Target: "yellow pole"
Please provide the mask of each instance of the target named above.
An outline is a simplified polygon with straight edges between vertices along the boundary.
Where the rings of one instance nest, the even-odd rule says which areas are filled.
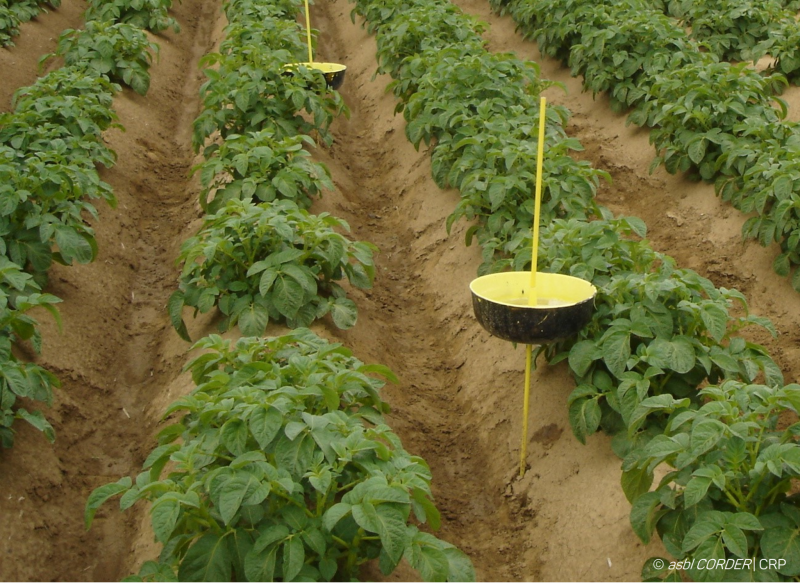
[[[532,260],[529,299],[529,306],[535,306],[537,302],[536,279],[538,256],[538,245],[541,199],[543,158],[545,137],[546,97],[540,97],[540,114],[539,129],[537,149],[537,161],[535,191],[534,216],[532,240]]]
[[[528,303],[530,307],[536,306],[538,299],[536,288],[536,279],[538,256],[538,245],[543,159],[544,150],[546,101],[545,97],[540,98],[540,115],[538,141],[537,165],[535,191],[535,199],[532,244],[532,262],[530,284]],[[520,456],[519,476],[524,477],[526,465],[529,410],[530,384],[532,365],[532,345],[528,344],[526,350],[525,384],[523,402],[523,423]]]
[[[523,477],[525,473],[526,465],[528,426],[529,398],[530,392],[530,384],[532,364],[532,345],[526,344],[525,390],[523,404],[523,423],[520,459],[519,476]]]
[[[308,56],[308,60],[309,64],[313,63],[312,48],[312,42],[310,20],[309,7],[308,0],[304,0],[305,8],[305,13],[307,34]]]

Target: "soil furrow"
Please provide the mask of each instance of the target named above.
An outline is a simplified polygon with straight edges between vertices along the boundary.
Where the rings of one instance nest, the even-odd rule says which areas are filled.
[[[115,167],[101,170],[101,178],[112,186],[119,203],[115,210],[101,204],[99,221],[94,222],[100,253],[94,264],[52,268],[48,290],[63,299],[60,309],[65,328],[61,335],[46,314],[42,319],[44,349],[41,362],[57,374],[65,386],[56,392],[55,405],[44,412],[56,428],[57,440],[51,447],[41,435],[21,425],[16,447],[0,454],[0,480],[4,496],[0,504],[2,517],[18,519],[0,526],[4,557],[15,561],[0,563],[0,577],[4,580],[114,581],[126,575],[136,518],[108,509],[100,512],[90,532],[83,528],[83,509],[89,493],[99,485],[136,472],[152,446],[155,424],[160,413],[151,406],[179,372],[186,343],[177,343],[164,308],[178,276],[174,261],[189,224],[196,218],[194,193],[187,178],[193,159],[190,143],[191,123],[197,112],[200,75],[196,68],[197,52],[205,52],[219,1],[207,0],[201,3],[177,5],[173,13],[181,24],[182,32],[151,36],[161,50],[151,69],[152,85],[146,97],[126,90],[115,98],[114,107],[126,132],[112,130],[104,137],[119,157]]]

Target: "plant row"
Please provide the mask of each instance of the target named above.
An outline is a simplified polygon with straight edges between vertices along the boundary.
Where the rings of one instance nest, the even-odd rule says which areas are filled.
[[[716,193],[744,213],[756,212],[742,225],[743,238],[756,240],[765,247],[774,242],[781,247],[772,267],[781,276],[790,276],[794,290],[800,290],[800,184],[795,153],[799,130],[797,123],[785,121],[786,104],[774,95],[787,84],[782,74],[761,75],[744,63],[719,62],[715,55],[703,51],[674,21],[642,0],[596,3],[583,0],[563,0],[546,6],[538,0],[492,1],[494,9],[511,13],[525,35],[536,39],[542,52],[558,58],[571,66],[573,75],[584,75],[584,86],[594,92],[607,91],[616,110],[623,111],[632,108],[628,121],[651,129],[650,140],[658,153],[650,169],[662,164],[669,173],[685,172],[715,184]]]
[[[85,31],[66,31],[60,38],[57,53],[67,63],[14,94],[13,111],[0,115],[0,323],[0,443],[5,449],[13,446],[13,421],[22,418],[44,433],[51,442],[54,438],[53,428],[39,410],[30,412],[19,404],[19,398],[51,404],[53,387],[61,385],[55,376],[46,369],[17,357],[26,354],[22,344],[27,341],[38,354],[42,343],[37,321],[26,313],[40,306],[59,318],[55,306],[61,299],[41,292],[53,261],[64,265],[92,262],[99,252],[90,220],[98,217],[94,201],[101,200],[113,206],[116,202],[111,186],[101,180],[96,166],[112,167],[117,157],[103,140],[103,132],[112,127],[121,127],[112,108],[113,97],[121,89],[117,82],[126,82],[143,94],[149,84],[150,43],[141,29],[122,23],[87,21]]]
[[[329,127],[335,116],[347,112],[340,95],[327,89],[322,74],[300,67],[287,76],[284,65],[303,59],[302,30],[297,23],[298,1],[230,0],[223,5],[229,22],[219,51],[202,59],[209,80],[201,89],[204,107],[195,124],[194,144],[206,160],[195,168],[201,179],[200,201],[207,214],[200,231],[182,246],[180,287],[168,305],[179,334],[189,337],[182,315],[184,305],[204,313],[216,307],[222,315],[221,331],[237,325],[245,336],[232,343],[212,334],[193,346],[207,351],[187,364],[197,387],[167,410],[165,417],[181,412],[181,419],[163,429],[140,475],[96,488],[86,504],[87,528],[101,504],[118,495],[123,511],[139,500],[148,500],[155,539],[163,545],[159,560],[146,562],[133,580],[232,581],[324,581],[357,579],[363,564],[374,558],[383,574],[390,574],[404,557],[425,581],[471,581],[476,576],[468,558],[454,546],[418,529],[424,522],[436,531],[441,517],[431,499],[431,472],[424,461],[407,453],[381,417],[390,407],[378,396],[383,380],[398,381],[385,366],[363,364],[341,345],[329,343],[303,327],[330,312],[336,325],[349,328],[355,321],[355,307],[337,281],[347,277],[351,285],[368,289],[374,276],[373,245],[348,240],[335,230],[348,229],[344,222],[327,214],[309,215],[307,208],[332,182],[327,168],[313,161],[304,147],[314,145],[311,133],[330,143]],[[281,337],[261,338],[270,321],[281,321],[295,330]]]
[[[303,48],[301,26],[286,17],[294,8],[228,3],[226,9],[230,23],[219,53],[211,53],[201,60],[210,79],[201,87],[204,109],[194,122],[194,149],[203,151],[205,161],[194,168],[202,181],[201,204],[208,214],[198,234],[185,242],[179,260],[183,265],[179,290],[170,298],[169,309],[176,330],[189,340],[181,312],[186,305],[203,314],[216,307],[225,317],[218,325],[222,332],[237,324],[245,336],[262,335],[270,321],[283,322],[291,327],[306,326],[330,313],[337,327],[350,328],[356,323],[358,309],[339,282],[346,278],[351,286],[370,289],[374,277],[373,244],[351,241],[335,230],[350,230],[346,222],[327,214],[311,215],[307,209],[323,189],[333,187],[327,167],[312,161],[306,147],[314,144],[311,133],[328,145],[332,140],[328,127],[337,115],[349,113],[339,93],[325,91],[325,81],[314,71],[302,67],[289,76],[284,65],[301,60]]]
[[[548,167],[545,157],[542,229],[538,269],[566,273],[591,281],[598,289],[592,321],[576,338],[540,348],[552,364],[566,359],[578,385],[568,400],[571,426],[579,441],[600,429],[614,435],[613,448],[625,460],[622,485],[633,505],[632,522],[637,533],[647,541],[655,529],[678,560],[700,551],[710,558],[772,558],[781,533],[768,532],[771,521],[787,527],[796,507],[786,496],[788,480],[799,477],[797,468],[774,461],[768,469],[765,462],[774,456],[773,438],[780,435],[788,448],[796,446],[794,434],[776,432],[776,416],[762,417],[746,409],[715,410],[705,406],[712,387],[741,389],[740,394],[768,392],[781,397],[772,403],[771,414],[797,413],[800,403],[784,398],[795,394],[794,386],[784,387],[782,373],[763,347],[740,335],[740,330],[751,325],[775,333],[769,321],[750,314],[744,297],[737,291],[720,288],[691,270],[677,268],[673,260],[648,246],[644,222],[635,218],[616,218],[592,202],[593,188],[585,196],[570,183],[576,175],[599,177],[590,167]],[[461,188],[461,198],[472,200],[473,215],[459,214],[477,220],[467,233],[468,244],[475,233],[485,255],[481,270],[530,270],[531,254],[530,219],[535,176],[531,170],[520,187],[520,199],[505,216],[492,215],[518,165],[531,167],[536,151],[534,99],[543,86],[535,66],[508,55],[488,55],[478,35],[484,28],[447,2],[357,0],[354,12],[363,16],[377,36],[380,70],[394,76],[391,87],[408,122],[405,133],[417,145],[421,136],[430,142],[434,177],[448,177],[447,185]],[[681,436],[674,453],[685,451],[679,462],[665,458],[658,462],[677,463],[676,471],[652,493],[654,466],[641,455],[664,435],[688,428],[698,433],[685,441]],[[718,487],[695,491],[711,460],[720,468],[720,477],[735,477],[741,496],[734,505]],[[565,112],[555,107],[548,114],[545,153],[579,147],[574,140],[563,146],[564,130],[556,126]],[[747,446],[749,457],[735,468],[722,456],[729,443],[741,439]],[[760,571],[758,563],[751,576],[775,578],[795,574],[796,567]],[[692,579],[719,578],[719,573],[691,572]],[[674,413],[682,416],[682,428],[669,423]],[[646,566],[646,577],[675,577],[651,574],[652,562]],[[523,69],[528,75],[508,73]],[[715,433],[703,434],[713,425]]]
[[[0,47],[14,46],[13,38],[20,34],[19,25],[29,21],[41,13],[46,11],[47,7],[54,8],[59,8],[61,0],[0,0]]]
[[[689,0],[653,0],[652,6],[677,19],[679,25],[688,29],[690,37],[721,59],[727,61],[750,61],[754,63],[766,55],[772,56],[777,61],[773,67],[795,82],[800,74],[800,56],[797,45],[800,34],[800,27],[796,21],[797,10],[800,6],[797,1],[777,0],[713,0],[709,1]]]

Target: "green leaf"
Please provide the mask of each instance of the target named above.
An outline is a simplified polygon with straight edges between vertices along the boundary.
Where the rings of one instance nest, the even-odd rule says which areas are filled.
[[[395,384],[399,384],[399,380],[395,374],[386,366],[379,364],[367,364],[359,366],[358,371],[362,373],[374,373],[379,375],[386,379],[387,381]]]
[[[246,452],[247,442],[249,435],[247,427],[244,422],[238,419],[229,419],[223,426],[221,432],[221,438],[222,442],[228,450],[236,456],[241,455]]]
[[[297,535],[284,542],[283,549],[283,581],[291,581],[298,575],[303,566],[305,558],[305,550],[301,538]]]
[[[296,280],[279,275],[274,282],[271,300],[278,311],[286,317],[291,318],[295,317],[304,300],[304,292],[302,287]]]
[[[184,304],[184,293],[181,291],[175,291],[169,298],[167,305],[169,315],[172,324],[179,336],[184,340],[188,342],[192,342],[185,323],[182,316],[182,312]]]
[[[671,412],[679,408],[687,407],[691,401],[687,398],[676,400],[671,394],[659,394],[661,395],[651,396],[641,401],[631,414],[628,426],[630,430],[638,429],[643,423],[650,413],[660,411]]]
[[[225,525],[231,525],[231,521],[238,511],[248,491],[253,488],[257,481],[254,476],[248,474],[240,476],[238,475],[230,478],[221,486],[218,498],[219,513]]]
[[[742,530],[736,526],[728,524],[727,523],[722,533],[722,539],[724,544],[730,552],[740,558],[748,558],[748,553],[747,538]]]
[[[580,442],[585,444],[586,437],[594,433],[599,427],[602,417],[602,413],[597,398],[580,398],[570,404],[569,409],[569,418],[572,430],[575,436]]]
[[[402,513],[393,504],[381,504],[374,506],[367,502],[355,505],[352,509],[353,517],[357,524],[369,532],[377,533],[380,537],[381,542],[389,557],[394,562],[399,562],[406,548],[410,543],[406,522]]]
[[[334,323],[341,329],[350,329],[356,324],[357,318],[357,308],[355,304],[352,300],[345,298],[336,298],[331,305],[331,313]]]
[[[693,477],[687,484],[683,492],[684,498],[684,506],[689,507],[694,506],[704,498],[711,484],[711,478],[705,477]]]
[[[708,304],[702,305],[701,312],[701,317],[704,324],[715,341],[720,342],[727,332],[727,325],[728,319],[727,312],[721,307],[715,304]]]
[[[633,469],[623,472],[621,482],[623,490],[629,502],[633,503],[641,499],[642,494],[646,494],[652,485],[654,477],[652,471],[651,473],[645,465],[641,467],[634,467]]]
[[[284,264],[281,268],[281,272],[289,276],[300,284],[303,289],[309,296],[313,296],[317,294],[317,283],[316,279],[313,275],[307,268],[293,264]]]
[[[170,494],[166,494],[157,500],[153,505],[150,511],[152,527],[157,540],[164,544],[168,542],[174,530],[180,514],[180,504],[174,493]]]
[[[662,557],[650,557],[643,566],[641,573],[641,582],[669,581],[674,581],[681,582],[680,575],[668,574],[667,570],[670,565],[670,561]]]
[[[603,359],[612,375],[620,378],[625,370],[627,362],[631,355],[630,342],[630,333],[622,331],[613,333],[604,340],[602,347],[602,353]]]
[[[285,435],[281,437],[275,445],[274,450],[275,458],[277,466],[285,469],[292,473],[304,474],[309,466],[314,449],[314,440],[308,433],[303,433],[292,440],[288,439]]]
[[[32,425],[33,427],[42,432],[50,443],[55,442],[55,430],[40,411],[29,412],[23,408],[19,408],[16,412],[16,416]]]
[[[273,546],[266,550],[262,549],[258,550],[256,545],[247,554],[245,558],[245,575],[248,581],[253,582],[273,582],[277,555],[277,547]]]
[[[280,266],[289,262],[293,262],[299,258],[304,254],[303,250],[295,248],[289,248],[276,252],[266,258],[267,266]]]
[[[238,324],[243,335],[249,337],[254,337],[263,336],[269,321],[269,314],[267,309],[262,305],[258,303],[253,303],[246,307],[239,316]]]
[[[703,161],[706,152],[707,142],[705,139],[702,138],[691,143],[688,148],[687,153],[692,162],[698,165]]]
[[[449,572],[449,560],[445,553],[440,549],[429,546],[423,546],[413,545],[411,551],[409,561],[412,567],[419,572],[423,582],[440,582],[446,580]]]
[[[256,553],[260,553],[273,544],[288,537],[290,532],[287,526],[283,524],[276,524],[264,529],[259,535],[254,544],[253,549]]]
[[[656,492],[646,492],[633,500],[630,515],[631,526],[636,534],[644,544],[648,544],[655,527],[656,523],[662,514],[659,514],[660,498],[660,494]]]
[[[334,578],[338,569],[338,565],[336,561],[330,558],[326,557],[320,560],[319,565],[319,570],[321,575],[325,581],[332,581]]]
[[[344,517],[350,513],[351,513],[353,506],[349,504],[340,502],[335,504],[328,509],[323,516],[323,523],[326,529],[330,532],[332,532],[337,523]]]
[[[70,265],[74,260],[81,264],[86,264],[90,262],[94,259],[94,253],[93,248],[88,239],[88,237],[78,233],[74,228],[63,226],[57,226],[55,233],[55,240],[65,264]]]
[[[315,528],[311,528],[302,533],[302,537],[304,541],[310,549],[322,557],[326,554],[327,548],[326,538],[321,531]]]
[[[790,254],[788,251],[777,256],[773,262],[773,268],[774,272],[780,276],[784,277],[788,277],[791,269]]]
[[[416,487],[412,489],[412,496],[415,502],[420,505],[425,514],[425,519],[433,531],[438,531],[441,525],[441,516],[439,511],[435,505],[431,501],[426,493],[421,489]]]
[[[702,559],[706,560],[705,567],[714,567],[711,569],[700,569],[700,563],[696,563],[688,569],[688,573],[691,578],[696,581],[722,581],[725,573],[724,564],[726,557],[726,552],[724,544],[721,537],[710,537],[699,545],[692,558]]]
[[[283,425],[283,416],[281,412],[272,406],[267,407],[259,405],[252,412],[248,419],[250,430],[259,445],[260,449],[265,449],[269,443],[273,440]]]
[[[598,357],[598,352],[594,341],[588,340],[582,340],[574,345],[571,349],[569,353],[568,363],[577,376],[581,377],[585,375],[594,360]]]
[[[274,268],[267,268],[262,274],[259,283],[259,293],[264,297],[268,296],[270,290],[278,275],[278,271]]]
[[[758,518],[752,514],[744,512],[740,512],[734,514],[728,521],[726,524],[736,526],[743,530],[756,531],[764,530],[764,527]]]
[[[445,548],[443,551],[448,561],[449,569],[447,581],[452,582],[473,582],[477,581],[474,567],[468,556],[457,548]]]
[[[690,339],[683,337],[675,337],[670,343],[671,347],[669,367],[678,373],[682,374],[687,373],[694,367],[696,360],[693,344]]]
[[[98,508],[112,497],[122,493],[132,486],[132,481],[130,477],[125,477],[115,482],[101,486],[92,491],[86,503],[84,516],[85,526],[88,531]]]
[[[692,430],[690,440],[690,444],[691,452],[698,456],[708,451],[717,445],[724,435],[727,428],[725,424],[720,421],[713,419],[706,419],[697,424]]]
[[[179,567],[178,574],[179,581],[210,582],[223,582],[231,580],[233,559],[226,540],[227,535],[221,535],[214,533],[206,533],[188,549]]]
[[[722,530],[722,526],[718,522],[706,519],[699,519],[696,523],[692,525],[684,538],[682,545],[682,549],[684,553],[688,553]]]
[[[800,575],[800,529],[793,529],[779,526],[766,529],[761,537],[760,544],[764,557],[771,559],[782,559],[786,560],[786,564],[777,571],[783,575],[792,576]]]
[[[233,558],[233,565],[235,572],[235,581],[243,581],[246,577],[245,564],[247,556],[252,549],[253,545],[253,537],[246,529],[239,528],[229,535],[229,545]]]

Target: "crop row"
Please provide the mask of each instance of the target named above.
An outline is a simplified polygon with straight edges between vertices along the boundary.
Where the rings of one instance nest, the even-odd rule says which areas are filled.
[[[60,7],[60,0],[0,0],[0,47],[4,47],[13,46],[13,38],[20,34],[19,26],[23,23],[27,22],[46,10],[47,7],[56,8]]]
[[[362,364],[348,349],[321,338],[304,327],[330,312],[335,325],[349,328],[356,320],[355,307],[337,281],[346,277],[353,286],[368,288],[373,280],[372,244],[352,242],[333,229],[348,229],[345,222],[327,214],[311,215],[306,208],[332,183],[328,169],[312,160],[305,147],[333,140],[328,129],[335,116],[348,112],[339,94],[327,89],[320,73],[298,66],[288,75],[285,65],[300,61],[306,53],[297,19],[298,1],[228,0],[223,7],[229,21],[219,51],[202,58],[208,80],[200,89],[204,107],[194,124],[194,146],[206,159],[195,168],[201,179],[200,203],[207,214],[198,233],[184,244],[179,261],[183,266],[178,290],[169,301],[170,316],[181,337],[190,337],[182,315],[186,306],[201,312],[219,309],[222,332],[237,325],[244,336],[232,343],[217,335],[206,336],[193,346],[206,351],[185,365],[197,387],[166,410],[165,417],[183,413],[157,435],[159,444],[148,457],[135,481],[128,477],[93,490],[86,507],[87,528],[101,504],[118,495],[123,511],[141,499],[149,502],[155,539],[163,545],[159,561],[147,561],[133,579],[207,581],[356,580],[363,564],[373,558],[387,575],[405,558],[424,580],[474,580],[474,569],[464,553],[418,528],[422,523],[438,530],[441,516],[432,502],[430,469],[422,459],[408,454],[382,418],[390,408],[378,395],[384,379],[398,382],[386,366]],[[294,331],[278,337],[261,338],[271,321],[287,324]]]
[[[28,340],[39,354],[42,341],[37,321],[26,313],[38,306],[47,310],[61,323],[55,306],[61,299],[41,292],[47,281],[47,273],[53,262],[68,265],[94,261],[98,251],[93,229],[87,220],[98,216],[93,200],[102,200],[113,206],[116,202],[111,187],[100,179],[96,166],[112,167],[117,155],[105,144],[102,133],[113,126],[120,127],[112,107],[113,97],[121,89],[117,82],[129,84],[143,95],[149,85],[150,50],[155,49],[142,30],[130,24],[87,19],[85,31],[66,30],[59,39],[56,54],[64,59],[66,65],[40,78],[34,85],[19,89],[14,96],[14,111],[0,115],[0,312],[0,443],[4,449],[13,446],[13,422],[21,418],[43,432],[50,441],[54,440],[54,429],[39,410],[31,412],[17,403],[19,398],[50,404],[60,381],[43,367],[18,358],[11,349]],[[88,16],[97,2],[89,4]]]
[[[777,431],[777,415],[800,409],[800,385],[783,386],[783,376],[764,348],[739,335],[741,329],[753,325],[775,332],[768,320],[749,314],[745,298],[737,291],[720,288],[691,270],[677,268],[673,260],[653,250],[644,239],[646,227],[638,218],[616,218],[591,200],[600,173],[584,164],[547,166],[547,157],[581,147],[575,140],[566,137],[560,124],[567,119],[564,109],[554,108],[548,114],[545,151],[542,233],[538,269],[566,273],[589,280],[598,288],[595,312],[589,325],[574,339],[539,348],[552,364],[566,359],[578,385],[568,399],[571,427],[580,441],[599,428],[614,435],[613,448],[625,460],[621,486],[633,505],[631,520],[637,534],[647,542],[656,529],[670,554],[681,560],[691,554],[704,558],[774,558],[778,545],[791,546],[793,540],[784,538],[798,510],[787,494],[789,480],[800,477],[800,469],[785,454],[797,448],[793,430]],[[484,26],[444,1],[400,0],[393,2],[356,0],[354,12],[364,17],[377,38],[379,70],[393,75],[391,87],[407,120],[406,133],[412,142],[429,141],[434,176],[441,185],[459,188],[462,199],[448,224],[461,215],[476,220],[467,232],[467,244],[475,234],[484,251],[482,270],[530,270],[530,226],[534,173],[536,94],[547,84],[538,78],[538,68],[511,55],[492,55],[485,50],[479,35]],[[795,559],[778,573],[755,564],[745,577],[778,578],[800,573]],[[655,465],[665,463],[674,468],[651,493]],[[693,579],[720,579],[720,573],[695,567],[688,572]],[[648,578],[675,578],[676,571],[659,573],[650,562],[642,575]],[[738,406],[726,406],[724,397],[710,407],[711,396],[735,394]],[[669,441],[672,451],[658,451],[655,446]],[[507,193],[517,197],[503,210]],[[575,177],[585,178],[575,187]]]
[[[800,74],[800,55],[797,44],[800,39],[800,27],[795,19],[800,5],[796,0],[712,0],[708,1],[690,0],[652,0],[652,6],[677,19],[679,25],[689,30],[689,35],[722,60],[731,61],[750,61],[754,63],[766,55],[770,55],[777,61],[774,66],[777,71],[783,73],[794,82]]]
[[[800,291],[800,174],[796,153],[800,129],[797,123],[785,121],[786,103],[774,96],[786,86],[786,78],[781,73],[759,74],[745,63],[720,62],[716,56],[704,50],[673,20],[654,8],[645,0],[627,0],[621,3],[560,0],[554,3],[538,0],[492,0],[493,9],[511,14],[526,37],[536,39],[541,51],[570,65],[573,75],[583,75],[585,87],[595,93],[607,91],[615,110],[630,111],[628,121],[651,129],[650,140],[657,151],[651,169],[662,163],[669,173],[685,172],[714,184],[717,195],[744,213],[756,212],[743,223],[742,237],[756,240],[765,248],[775,241],[781,249],[772,266],[782,276],[792,275],[792,286]],[[789,62],[800,66],[797,53],[778,55],[774,66],[790,75]],[[790,46],[796,53],[798,45],[794,41]]]

